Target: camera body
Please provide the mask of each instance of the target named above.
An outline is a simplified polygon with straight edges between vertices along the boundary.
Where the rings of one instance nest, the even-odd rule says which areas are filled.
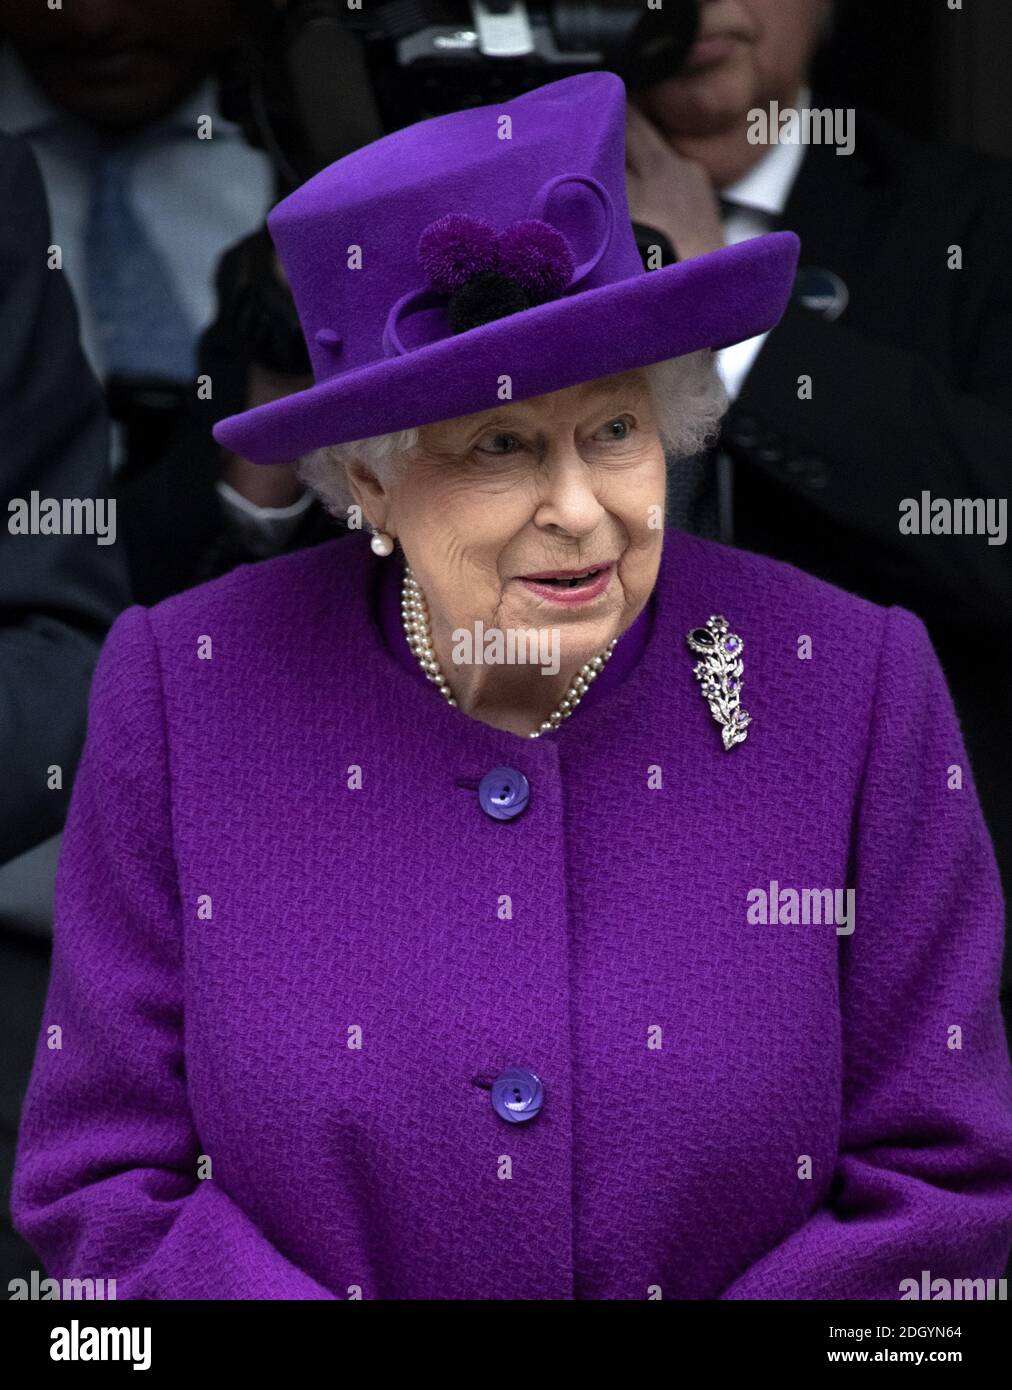
[[[435,115],[505,100],[562,77],[602,68],[616,72],[631,90],[651,86],[678,71],[694,40],[699,21],[698,0],[600,0],[384,0],[356,9],[343,0],[261,0],[251,17],[248,36],[222,74],[222,110],[241,125],[249,142],[270,152],[282,183],[289,191],[337,159],[391,131]]]

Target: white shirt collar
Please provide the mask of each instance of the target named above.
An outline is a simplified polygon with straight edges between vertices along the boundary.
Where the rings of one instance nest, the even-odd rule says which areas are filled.
[[[760,161],[735,182],[720,191],[721,197],[734,204],[771,215],[782,214],[804,157],[805,147],[801,144],[777,144],[772,145]],[[803,110],[811,103],[811,91],[807,86],[799,90],[794,109]]]

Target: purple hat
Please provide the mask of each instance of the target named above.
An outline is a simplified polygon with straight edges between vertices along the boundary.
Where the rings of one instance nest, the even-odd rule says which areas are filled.
[[[781,318],[791,290],[800,242],[792,232],[772,233],[655,271],[645,271],[630,222],[625,191],[625,87],[616,73],[597,71],[548,84],[510,101],[431,118],[386,136],[333,163],[278,204],[266,219],[298,310],[315,377],[314,386],[220,421],[212,430],[218,444],[258,464],[290,462],[314,448],[458,417],[705,348],[720,348],[769,330]]]

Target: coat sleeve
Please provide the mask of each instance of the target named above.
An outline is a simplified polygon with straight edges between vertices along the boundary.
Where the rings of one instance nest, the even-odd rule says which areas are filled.
[[[93,685],[84,753],[73,791],[57,879],[52,967],[42,1026],[21,1120],[12,1195],[13,1222],[54,1278],[116,1279],[120,1299],[329,1299],[335,1296],[290,1261],[245,1214],[239,1201],[213,1179],[197,1179],[201,1144],[188,1106],[183,1032],[182,937],[172,837],[168,756],[157,655],[146,610],[134,606],[117,619],[100,656]]]
[[[720,1296],[730,1299],[900,1299],[903,1279],[921,1280],[922,1271],[947,1279],[1001,1277],[1012,1240],[1012,1076],[999,1005],[1003,902],[993,849],[982,818],[953,703],[925,627],[914,614],[897,607],[887,609],[869,744],[854,829],[855,931],[839,939],[843,1062],[842,1125],[836,1167],[824,1201],[804,1224],[735,1280]]]

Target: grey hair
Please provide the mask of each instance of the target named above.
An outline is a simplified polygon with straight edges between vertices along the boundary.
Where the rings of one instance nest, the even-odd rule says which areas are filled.
[[[644,368],[654,399],[658,432],[667,455],[683,459],[699,452],[714,436],[729,402],[716,366],[713,351],[703,350],[655,363]],[[295,474],[304,485],[314,492],[326,510],[345,522],[354,500],[347,481],[346,466],[358,460],[386,485],[420,447],[420,427],[318,448],[297,461]]]

